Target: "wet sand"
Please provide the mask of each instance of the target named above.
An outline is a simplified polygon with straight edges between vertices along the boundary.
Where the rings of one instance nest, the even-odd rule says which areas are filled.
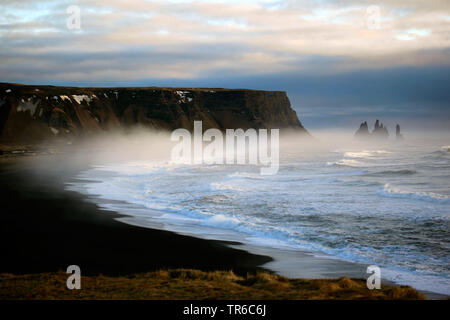
[[[64,270],[70,265],[79,265],[83,275],[94,275],[101,274],[114,276],[145,272],[165,268],[193,268],[203,270],[232,270],[239,274],[257,270],[260,265],[272,259],[266,256],[251,254],[243,250],[228,247],[221,241],[205,240],[164,231],[133,226],[114,220],[122,216],[118,213],[102,210],[79,193],[64,190],[64,183],[68,181],[81,170],[86,168],[86,163],[65,155],[50,155],[46,156],[5,158],[0,160],[0,191],[2,199],[0,218],[0,249],[2,253],[1,273],[23,274]]]
[[[188,268],[206,271],[223,270],[232,270],[239,275],[263,269],[293,278],[338,278],[344,276],[355,278],[366,278],[366,266],[315,255],[311,253],[287,250],[278,250],[245,244],[234,241],[221,241],[210,239],[201,239],[189,235],[149,228],[122,222],[128,220],[126,215],[102,209],[95,203],[99,199],[91,199],[77,192],[65,190],[65,184],[73,180],[77,173],[88,168],[88,163],[79,155],[63,155],[22,156],[7,158],[0,158],[0,190],[2,197],[2,207],[0,215],[0,246],[3,258],[0,267],[0,273],[26,274],[61,271],[74,264],[80,266],[83,275],[98,275],[119,276],[172,268]],[[437,299],[446,297],[433,293],[423,292],[428,298]],[[383,280],[382,284],[393,284]]]

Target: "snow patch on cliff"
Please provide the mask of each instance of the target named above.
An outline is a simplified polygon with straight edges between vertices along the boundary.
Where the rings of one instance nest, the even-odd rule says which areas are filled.
[[[192,94],[188,91],[175,91],[175,95],[176,94],[181,98],[178,101],[178,103],[184,103],[193,101],[193,98],[191,97],[186,96]]]
[[[30,111],[30,115],[34,115],[37,106],[39,105],[40,101],[41,100],[37,100],[34,104],[33,101],[30,99],[32,98],[28,98],[26,102],[24,99],[20,99],[17,109],[18,112],[23,112]]]
[[[81,104],[83,100],[87,102],[88,106],[92,99],[92,98],[87,95],[72,95],[73,99],[75,99],[79,105],[80,104]]]

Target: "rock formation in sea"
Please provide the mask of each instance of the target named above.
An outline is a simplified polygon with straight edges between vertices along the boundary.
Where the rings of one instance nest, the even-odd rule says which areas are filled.
[[[396,126],[396,139],[400,140],[404,139],[403,134],[402,136],[400,126],[398,123]]]
[[[362,139],[380,139],[384,140],[389,138],[389,133],[386,127],[377,119],[374,125],[374,128],[372,132],[369,132],[367,121],[362,122],[360,126],[360,127],[355,133],[355,138]]]
[[[125,129],[137,126],[160,130],[173,130],[177,128],[192,130],[194,120],[203,120],[203,129],[214,128],[221,129],[276,128],[308,134],[292,108],[285,92],[237,89],[177,88],[141,87],[101,88],[89,88],[23,85],[4,83],[0,83],[0,143],[13,143],[17,142],[30,143],[38,142],[51,137],[70,138],[85,136],[94,133],[117,129]]]
[[[361,122],[360,128],[356,131],[355,136],[355,137],[362,138],[366,138],[370,135],[367,122],[366,121],[362,123]]]
[[[374,129],[371,134],[373,134],[371,135],[380,139],[387,139],[389,138],[389,134],[387,128],[383,126],[383,124],[377,119],[374,126]]]

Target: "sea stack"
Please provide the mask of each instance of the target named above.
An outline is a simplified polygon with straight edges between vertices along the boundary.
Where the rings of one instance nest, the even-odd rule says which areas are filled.
[[[370,136],[369,130],[368,127],[367,121],[361,123],[360,128],[356,131],[355,136],[355,137],[360,138],[366,138]]]
[[[397,140],[401,140],[404,139],[402,134],[401,133],[400,126],[398,123],[396,126],[396,138]]]
[[[388,139],[389,135],[387,128],[383,126],[383,124],[377,119],[374,126],[374,130],[372,131],[372,135],[375,137],[382,139]]]
[[[365,121],[361,123],[360,128],[356,131],[355,136],[355,138],[362,139],[372,138],[380,140],[383,140],[388,139],[389,135],[387,128],[377,119],[375,123],[374,128],[372,132],[369,132],[367,121]]]

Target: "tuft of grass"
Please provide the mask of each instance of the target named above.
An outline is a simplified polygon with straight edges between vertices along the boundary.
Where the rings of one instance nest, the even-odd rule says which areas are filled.
[[[258,300],[263,299],[386,299],[425,299],[422,294],[408,286],[384,286],[379,290],[368,290],[364,279],[351,279],[344,277],[337,279],[290,279],[267,272],[259,272],[242,277],[236,275],[231,271],[215,271],[207,272],[190,269],[169,269],[140,274],[136,274],[124,277],[94,276],[81,276],[81,290],[69,290],[66,286],[66,282],[69,275],[62,271],[54,273],[29,274],[25,275],[0,274],[0,299],[100,299],[155,299],[168,300],[191,299],[227,299],[231,300],[248,299]]]

